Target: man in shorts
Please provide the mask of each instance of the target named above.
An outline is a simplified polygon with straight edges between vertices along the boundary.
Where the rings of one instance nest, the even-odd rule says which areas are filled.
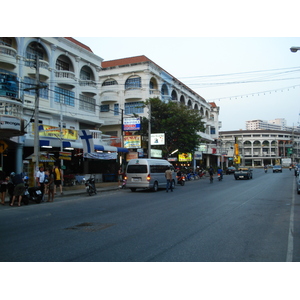
[[[15,200],[17,196],[18,198],[18,206],[21,206],[22,197],[25,191],[25,185],[21,174],[16,174],[15,176],[15,173],[11,173],[11,179],[12,181],[15,186],[13,193],[13,197],[10,206],[13,206]]]
[[[60,193],[63,194],[62,190],[63,174],[61,169],[56,165],[53,171],[54,171],[54,179],[55,177],[54,184],[54,194],[56,194],[56,188],[59,187],[60,189]]]

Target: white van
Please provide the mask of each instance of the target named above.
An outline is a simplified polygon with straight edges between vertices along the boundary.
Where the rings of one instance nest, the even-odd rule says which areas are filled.
[[[161,159],[131,159],[128,163],[126,171],[126,178],[125,176],[126,183],[126,187],[131,189],[132,192],[136,191],[136,189],[151,189],[156,192],[160,188],[166,188],[166,184],[165,171],[170,167],[173,174],[172,187],[174,190],[175,186],[176,173],[174,172],[174,168],[168,161]]]

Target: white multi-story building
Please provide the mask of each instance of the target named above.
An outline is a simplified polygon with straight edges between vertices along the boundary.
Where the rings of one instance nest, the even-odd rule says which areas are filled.
[[[295,131],[300,132],[300,127],[298,126],[287,126],[286,120],[283,118],[277,118],[277,119],[265,121],[266,120],[256,120],[246,121],[246,130],[272,130]]]
[[[101,93],[100,92],[102,118],[104,119],[104,123],[101,128],[104,133],[115,136],[121,137],[121,121],[120,111],[123,110],[125,116],[135,113],[141,116],[148,117],[148,108],[141,107],[140,103],[146,99],[158,97],[163,101],[174,101],[182,103],[191,108],[197,110],[202,117],[205,124],[205,132],[198,132],[206,143],[211,143],[218,138],[218,132],[221,124],[219,121],[219,108],[213,103],[206,102],[204,98],[199,95],[154,62],[145,56],[132,57],[102,62],[102,69],[100,73]]]
[[[39,62],[38,68],[39,74],[39,82],[47,87],[39,89],[39,142],[41,147],[52,147],[52,152],[58,154],[58,150],[66,146],[75,146],[78,141],[78,129],[99,129],[104,122],[101,118],[99,109],[100,103],[99,89],[97,85],[102,58],[94,54],[90,48],[72,38],[62,38],[6,37],[0,39],[0,117],[2,121],[12,120],[11,125],[0,128],[0,137],[8,146],[4,164],[4,170],[22,172],[22,161],[33,153],[34,139],[34,131],[36,90],[31,88],[37,87],[36,75],[37,71],[36,64],[38,56]],[[60,130],[54,131],[46,131],[52,127]]]
[[[129,152],[123,148],[110,147],[104,142],[102,132],[121,138],[121,124],[120,111],[124,110],[124,115],[135,113],[147,116],[148,112],[142,108],[137,108],[138,103],[152,97],[158,97],[163,101],[177,101],[183,103],[192,109],[198,110],[203,117],[205,124],[205,132],[199,133],[206,144],[213,143],[218,137],[219,128],[221,123],[218,121],[219,109],[214,103],[207,103],[203,98],[166,71],[145,56],[103,62],[102,58],[94,54],[90,48],[72,38],[34,37],[0,38],[0,139],[1,166],[6,172],[17,171],[15,172],[29,171],[33,173],[32,155],[34,151],[34,122],[39,121],[39,152],[46,151],[48,159],[52,162],[54,157],[60,162],[58,153],[66,147],[72,147],[72,162],[64,161],[71,166],[81,161],[77,157],[82,153],[82,143],[78,135],[78,129],[89,129],[93,131],[94,144],[101,150],[120,152]],[[38,120],[35,120],[35,102],[39,98]],[[212,146],[207,145],[207,156],[212,152]],[[35,77],[39,73],[39,80]],[[38,90],[38,97],[36,91],[37,86]]]
[[[220,133],[219,146],[224,155],[226,166],[230,166],[233,162],[235,138],[237,138],[239,149],[239,154],[241,158],[241,164],[254,167],[267,165],[280,164],[283,158],[290,158],[294,162],[298,162],[300,158],[300,134],[293,131],[269,130],[250,130],[228,131],[221,131]]]

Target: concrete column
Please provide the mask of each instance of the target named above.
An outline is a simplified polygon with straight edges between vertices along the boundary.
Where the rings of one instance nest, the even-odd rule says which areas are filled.
[[[16,152],[15,159],[16,157],[15,164],[15,170],[16,174],[23,172],[23,144],[18,143],[17,145],[16,143]]]

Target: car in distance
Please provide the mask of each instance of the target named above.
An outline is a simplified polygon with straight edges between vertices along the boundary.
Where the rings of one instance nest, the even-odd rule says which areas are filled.
[[[273,173],[276,173],[281,172],[282,174],[282,169],[281,165],[274,165],[273,168]]]
[[[233,174],[235,173],[236,169],[235,167],[228,167],[226,170],[226,175]]]
[[[252,179],[253,177],[252,173],[252,169],[248,167],[239,167],[238,170],[235,171],[234,176],[236,180],[241,179]]]

